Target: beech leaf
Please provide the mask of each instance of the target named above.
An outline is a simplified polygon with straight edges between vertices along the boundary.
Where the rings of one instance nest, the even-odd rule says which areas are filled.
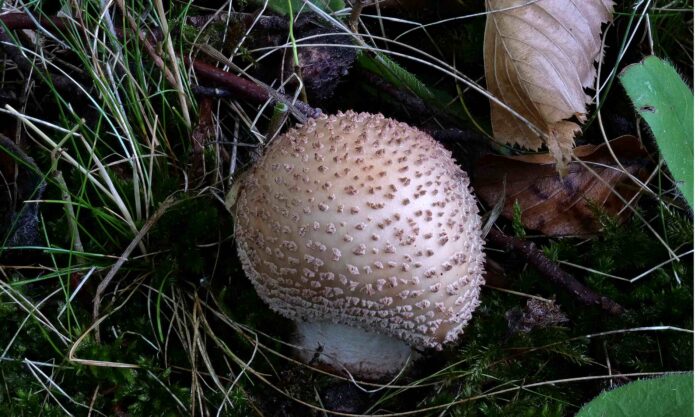
[[[501,143],[518,145],[535,151],[545,144],[556,161],[559,172],[564,176],[574,144],[574,136],[580,132],[579,124],[569,119],[575,118],[580,124],[586,120],[587,106],[591,100],[584,90],[592,87],[596,76],[595,63],[601,52],[601,24],[611,21],[613,0],[486,0],[486,9],[492,12],[487,15],[484,43],[484,57],[487,88],[497,98],[541,131],[543,137],[507,109],[491,100],[491,121],[495,140]]]
[[[562,178],[558,175],[553,156],[544,154],[536,154],[513,157],[488,155],[477,161],[473,183],[477,196],[491,208],[503,197],[505,177],[505,201],[501,215],[513,220],[513,208],[517,200],[521,210],[520,219],[524,226],[551,236],[576,235],[586,235],[598,232],[601,226],[598,220],[598,209],[614,218],[637,194],[639,188],[616,163],[606,144],[596,146],[586,145],[575,148],[572,153],[586,163],[588,167],[578,162],[572,163],[568,174]],[[651,159],[639,140],[632,136],[624,136],[610,141],[610,147],[627,172],[641,180],[648,178],[647,166],[651,163]],[[623,218],[630,214],[626,208],[619,216]],[[612,192],[614,188],[622,199]]]

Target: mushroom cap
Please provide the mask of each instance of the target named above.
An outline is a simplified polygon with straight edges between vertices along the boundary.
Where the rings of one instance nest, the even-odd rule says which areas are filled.
[[[401,339],[414,347],[438,349],[459,336],[478,304],[484,261],[478,208],[469,187],[469,178],[455,163],[448,151],[426,133],[381,115],[346,112],[310,121],[289,131],[270,144],[244,178],[235,212],[237,248],[243,267],[262,299],[276,312],[296,321],[328,321],[361,328]]]

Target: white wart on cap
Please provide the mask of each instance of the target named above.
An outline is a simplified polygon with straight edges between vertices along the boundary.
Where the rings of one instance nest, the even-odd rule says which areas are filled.
[[[245,271],[261,297],[275,311],[298,322],[298,343],[305,348],[301,358],[367,378],[381,378],[396,372],[410,360],[412,347],[441,349],[443,345],[456,339],[478,305],[484,259],[477,204],[469,189],[469,179],[444,148],[430,136],[403,123],[377,115],[349,112],[310,121],[277,138],[245,177],[235,212],[237,249]]]

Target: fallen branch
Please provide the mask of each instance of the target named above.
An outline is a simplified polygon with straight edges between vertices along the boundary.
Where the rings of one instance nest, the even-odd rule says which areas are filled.
[[[265,102],[271,97],[265,89],[254,82],[231,73],[222,70],[212,65],[196,60],[191,60],[184,56],[185,63],[191,65],[199,77],[215,84],[225,87],[231,92],[240,98],[260,104]]]
[[[186,57],[183,57],[184,62],[191,65],[199,77],[221,86],[225,87],[237,96],[260,105],[271,99],[272,100],[287,105],[295,116],[303,122],[306,117],[316,118],[321,115],[321,111],[301,101],[294,102],[293,99],[255,82],[228,72],[222,70],[214,66],[198,60],[191,60]]]
[[[41,17],[39,18],[32,17],[25,13],[9,13],[0,15],[0,20],[9,30],[33,29],[37,29],[37,22],[40,26],[45,27],[54,28],[60,30],[64,30],[69,22],[67,19],[58,17],[48,18]]]
[[[580,301],[586,305],[598,305],[605,311],[614,315],[618,315],[624,313],[624,308],[619,304],[613,300],[599,294],[587,287],[570,274],[559,267],[560,266],[548,258],[539,250],[533,242],[528,242],[505,234],[493,226],[486,237],[492,243],[506,250],[513,250],[526,259],[528,263],[534,267],[545,277],[551,281],[563,287]]]
[[[85,98],[85,94],[79,87],[76,82],[65,76],[54,74],[33,64],[33,62],[22,53],[21,47],[0,25],[0,46],[7,56],[14,62],[21,73],[27,78],[34,72],[38,74],[41,81],[53,86],[62,93],[68,94],[77,97]]]
[[[320,110],[313,108],[305,103],[294,100],[277,92],[270,88],[234,74],[222,70],[214,66],[195,59],[184,56],[180,58],[188,65],[191,65],[197,75],[210,82],[226,88],[239,98],[257,104],[263,104],[269,100],[282,103],[289,106],[293,115],[302,122],[308,117],[317,117],[321,115]],[[68,19],[56,17],[35,19],[23,13],[11,13],[0,16],[0,22],[10,30],[37,29],[39,25],[49,28],[55,28],[60,31],[66,29],[69,24],[74,24]],[[142,31],[137,34],[147,47],[151,44],[145,40],[152,40],[155,36]],[[116,27],[115,31],[118,37],[126,37],[125,29]],[[159,67],[164,65],[159,56],[149,53]]]
[[[199,85],[193,85],[191,88],[193,94],[197,96],[216,98],[217,99],[230,98],[234,96],[232,92],[227,89],[218,88],[214,87],[207,87]]]

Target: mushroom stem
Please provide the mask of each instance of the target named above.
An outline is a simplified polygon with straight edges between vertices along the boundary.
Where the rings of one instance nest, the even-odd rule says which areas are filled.
[[[357,375],[364,379],[377,380],[387,379],[396,375],[411,364],[418,354],[412,350],[410,346],[404,342],[395,338],[380,334],[368,332],[358,328],[326,321],[320,322],[298,322],[294,341],[299,347],[298,355],[304,362],[323,367],[333,372],[344,376]]]

